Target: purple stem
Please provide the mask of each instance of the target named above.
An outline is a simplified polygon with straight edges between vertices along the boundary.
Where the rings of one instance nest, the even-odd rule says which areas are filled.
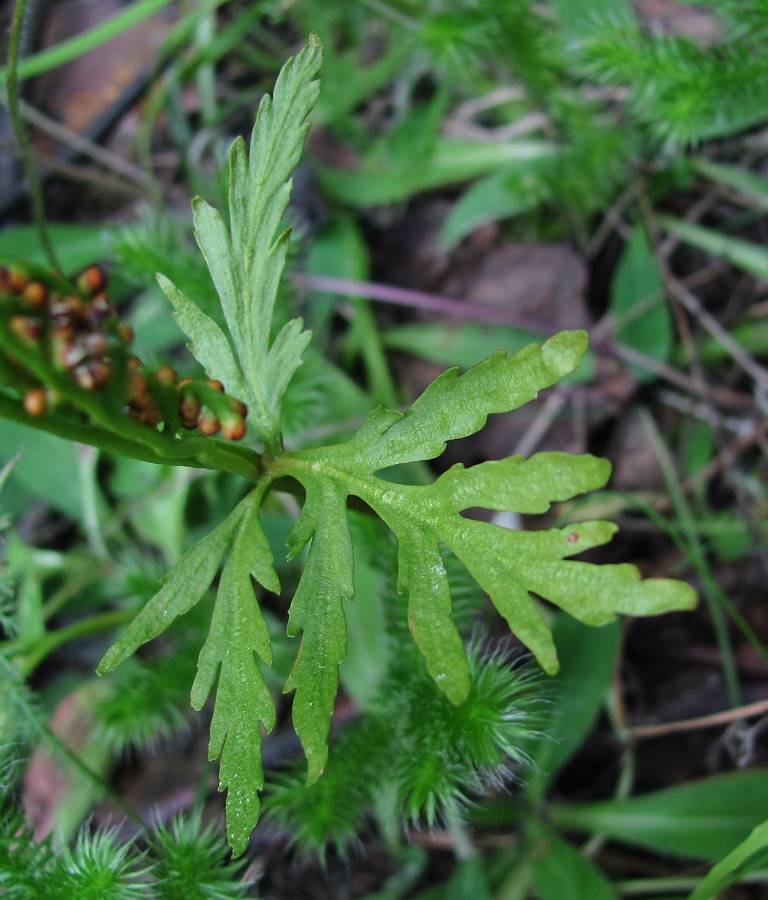
[[[351,297],[361,296],[374,301],[435,312],[462,319],[501,324],[544,335],[551,333],[552,325],[517,314],[513,311],[473,302],[453,300],[443,296],[419,291],[374,283],[333,277],[298,274],[293,277],[302,288]]]

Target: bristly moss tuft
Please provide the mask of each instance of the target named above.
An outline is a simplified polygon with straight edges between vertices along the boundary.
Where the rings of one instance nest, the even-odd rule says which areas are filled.
[[[397,655],[370,712],[344,727],[334,741],[323,778],[306,787],[304,771],[298,766],[272,780],[264,797],[264,813],[284,830],[300,851],[324,857],[330,843],[345,854],[371,825],[374,815],[389,807],[399,821],[430,827],[454,818],[492,789],[499,790],[516,778],[528,761],[523,747],[537,733],[536,707],[540,699],[538,670],[505,648],[486,654],[475,639],[469,649],[471,688],[466,702],[459,706],[451,704],[429,676],[417,650]]]
[[[247,887],[240,877],[241,866],[228,862],[229,851],[223,836],[210,825],[203,828],[198,812],[176,819],[168,826],[161,826],[150,836],[141,835],[139,840],[147,845],[143,852],[137,844],[121,841],[117,829],[103,829],[92,833],[85,829],[81,830],[72,846],[57,846],[51,837],[36,841],[22,814],[11,805],[0,808],[0,894],[13,900],[32,900],[39,897],[48,900],[139,900],[233,900],[246,896]]]
[[[677,149],[709,139],[730,135],[762,121],[768,98],[768,60],[765,53],[755,52],[756,36],[768,30],[768,19],[764,10],[747,13],[745,4],[731,3],[727,11],[733,25],[742,36],[737,39],[724,38],[715,48],[702,46],[687,38],[662,34],[647,35],[637,24],[603,23],[578,43],[578,59],[582,74],[605,85],[628,89],[629,108],[634,118],[668,149]]]
[[[200,813],[194,813],[188,816],[176,818],[169,826],[160,825],[150,841],[150,852],[156,861],[151,872],[158,885],[158,893],[166,900],[187,900],[191,898],[215,898],[219,900],[232,900],[245,896],[246,887],[238,877],[242,864],[227,862],[229,851],[224,836],[211,825],[203,827]]]

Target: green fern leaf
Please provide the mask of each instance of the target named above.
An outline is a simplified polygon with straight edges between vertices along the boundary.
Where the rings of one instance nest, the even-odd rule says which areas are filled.
[[[558,334],[541,346],[531,345],[510,358],[500,352],[461,375],[451,369],[429,386],[406,414],[380,407],[371,413],[355,437],[343,444],[286,454],[272,465],[271,476],[291,475],[305,487],[306,503],[291,540],[292,555],[311,541],[307,566],[291,608],[290,633],[303,632],[300,652],[286,689],[296,688],[294,723],[308,757],[310,782],[321,773],[326,759],[329,722],[338,683],[338,666],[346,654],[343,600],[353,598],[353,562],[346,516],[347,497],[361,498],[394,531],[399,543],[399,591],[408,595],[408,622],[433,678],[453,703],[463,702],[469,690],[469,670],[462,642],[451,617],[450,585],[439,549],[444,544],[458,557],[547,672],[557,671],[557,656],[549,629],[529,594],[541,595],[588,624],[605,624],[619,613],[654,614],[695,605],[695,592],[685,584],[664,579],[641,581],[635,566],[598,566],[566,559],[609,540],[616,528],[609,522],[585,522],[560,530],[518,532],[466,518],[461,512],[473,507],[529,513],[544,513],[552,503],[604,486],[611,470],[607,462],[588,455],[541,453],[526,461],[516,457],[466,468],[457,464],[429,486],[402,485],[385,480],[376,473],[396,464],[438,457],[448,441],[472,434],[484,426],[488,415],[517,408],[575,369],[588,344],[584,332]]]
[[[104,674],[115,669],[142,645],[165,631],[176,618],[192,609],[205,595],[218,571],[221,562],[248,507],[250,497],[246,497],[219,526],[190,548],[179,561],[162,579],[163,587],[144,607],[102,659],[97,668],[98,674]]]
[[[439,456],[449,441],[475,434],[490,416],[518,408],[573,371],[588,348],[584,332],[563,333],[509,357],[500,351],[461,375],[453,368],[432,383],[405,414],[378,406],[348,442],[286,453],[282,448],[282,401],[311,335],[296,318],[272,335],[272,315],[287,244],[280,224],[290,191],[290,173],[301,152],[308,114],[316,98],[321,49],[317,38],[283,69],[272,98],[263,100],[248,153],[242,140],[235,143],[231,154],[229,222],[201,199],[194,202],[195,231],[221,300],[226,329],[219,326],[165,278],[160,280],[209,375],[224,378],[249,406],[249,420],[265,444],[254,487],[222,524],[190,550],[171,571],[164,584],[103,659],[98,671],[108,672],[188,610],[207,592],[224,560],[210,634],[200,654],[191,702],[201,708],[218,682],[209,753],[221,757],[220,783],[228,789],[227,824],[230,845],[241,854],[256,823],[264,777],[261,762],[261,727],[273,727],[275,711],[255,657],[269,664],[272,650],[250,579],[277,593],[280,586],[258,512],[273,483],[291,478],[303,487],[305,504],[287,543],[291,558],[308,548],[306,563],[289,611],[288,633],[302,638],[285,690],[294,690],[293,718],[308,761],[309,781],[317,780],[326,765],[329,728],[347,641],[344,603],[354,597],[354,563],[347,508],[350,497],[362,500],[389,528],[398,539],[398,590],[407,597],[408,623],[431,676],[451,703],[465,701],[473,681],[463,645],[452,617],[451,583],[444,562],[446,547],[459,560],[548,673],[558,669],[551,633],[531,594],[545,598],[590,625],[608,622],[618,613],[647,614],[691,607],[697,598],[690,587],[667,579],[643,581],[629,564],[599,567],[568,558],[610,540],[615,526],[606,522],[584,522],[562,530],[515,532],[464,516],[471,507],[541,514],[553,503],[605,485],[610,465],[594,457],[552,453],[451,468],[430,485],[413,486],[389,481],[382,470]]]
[[[228,788],[226,806],[227,836],[236,856],[245,851],[249,837],[258,820],[260,807],[258,791],[264,786],[264,776],[261,759],[261,722],[270,731],[275,725],[275,710],[268,688],[257,666],[254,654],[258,654],[268,665],[272,661],[270,639],[251,582],[251,575],[271,591],[280,592],[279,581],[272,565],[271,553],[258,517],[263,491],[256,489],[243,501],[244,511],[230,554],[222,572],[210,633],[201,651],[191,697],[193,706],[199,710],[205,704],[218,676],[218,687],[209,743],[209,759],[221,757],[219,781],[221,790]]]
[[[254,592],[251,576],[268,589],[279,593],[280,583],[273,566],[271,550],[259,520],[259,511],[268,482],[264,482],[246,496],[224,522],[192,547],[164,579],[164,587],[150,600],[100,662],[98,670],[101,675],[117,667],[139,647],[165,630],[175,618],[190,610],[208,590],[227,551],[231,549],[222,570],[210,632],[199,656],[197,674],[191,692],[192,706],[201,710],[218,679],[218,688],[209,744],[209,758],[220,758],[220,789],[228,788],[226,809],[228,841],[237,855],[245,851],[249,837],[258,820],[260,805],[258,792],[265,784],[261,758],[261,723],[269,730],[274,727],[275,713],[270,693],[257,665],[254,654],[271,664],[271,648],[267,629]]]
[[[233,354],[231,346],[225,334],[213,320],[192,300],[162,274],[157,274],[157,280],[159,285],[174,308],[174,317],[182,329],[193,342],[187,346],[200,363],[210,378],[215,378],[222,381],[230,393],[238,397],[244,397],[248,392],[242,373]]]
[[[229,338],[187,297],[164,278],[159,283],[176,310],[177,320],[193,340],[193,350],[210,375],[223,379],[227,389],[237,394],[249,406],[249,422],[271,452],[280,448],[280,412],[285,391],[311,338],[300,319],[290,320],[272,340],[271,330],[274,305],[288,247],[288,234],[281,222],[292,190],[291,173],[299,159],[308,127],[307,118],[318,97],[318,82],[314,79],[322,62],[322,47],[314,34],[304,49],[283,67],[271,97],[267,94],[261,102],[248,152],[243,138],[235,140],[230,154],[229,226],[218,211],[200,197],[193,201],[194,231],[217,290],[228,327]]]
[[[354,597],[352,545],[346,517],[347,493],[341,485],[321,476],[302,480],[308,492],[302,513],[289,539],[290,556],[295,556],[311,539],[311,545],[303,575],[291,605],[287,632],[292,636],[303,632],[301,647],[284,690],[296,689],[293,707],[294,725],[304,747],[308,762],[310,782],[322,774],[326,762],[329,721],[338,687],[338,668],[346,655],[346,622],[342,602]]]

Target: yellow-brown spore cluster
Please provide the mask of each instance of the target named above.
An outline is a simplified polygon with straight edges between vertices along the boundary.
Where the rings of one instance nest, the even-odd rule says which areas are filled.
[[[246,405],[225,393],[221,382],[178,378],[177,372],[167,365],[153,371],[131,352],[133,330],[120,321],[108,296],[106,272],[100,265],[90,265],[70,282],[23,266],[0,266],[0,339],[4,327],[8,338],[0,344],[0,383],[10,381],[24,392],[22,402],[26,413],[36,418],[65,403],[60,392],[40,375],[49,369],[72,380],[82,391],[101,394],[109,405],[117,405],[125,414],[151,428],[162,428],[165,433],[186,429],[239,441],[246,435]]]

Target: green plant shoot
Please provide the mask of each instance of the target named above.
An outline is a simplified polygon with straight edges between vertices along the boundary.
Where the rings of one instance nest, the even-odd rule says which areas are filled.
[[[551,504],[606,485],[610,464],[593,456],[544,453],[452,468],[426,487],[401,484],[382,478],[382,471],[404,463],[435,459],[452,441],[480,431],[490,415],[515,410],[573,371],[588,347],[585,332],[565,332],[510,356],[500,351],[462,374],[453,368],[436,379],[405,413],[378,406],[347,442],[311,449],[284,449],[281,426],[283,398],[311,337],[297,318],[275,330],[272,316],[289,238],[282,221],[318,89],[322,47],[316,36],[282,69],[272,96],[262,100],[248,150],[242,138],[235,141],[230,158],[229,209],[226,218],[200,198],[193,202],[195,232],[221,301],[227,328],[222,329],[166,278],[157,276],[209,379],[221,379],[228,393],[220,395],[202,383],[192,399],[216,409],[216,416],[196,420],[202,435],[187,433],[185,398],[163,392],[156,376],[146,377],[159,398],[157,419],[134,421],[119,414],[127,401],[106,384],[91,391],[55,376],[69,406],[52,414],[24,408],[16,388],[0,391],[0,415],[150,461],[203,466],[241,474],[250,485],[246,494],[218,527],[190,549],[163,579],[163,584],[104,657],[97,670],[103,674],[114,669],[203,598],[219,574],[215,609],[192,689],[192,704],[199,710],[216,691],[208,755],[220,759],[220,786],[227,791],[227,834],[236,855],[244,851],[260,811],[262,727],[272,729],[276,710],[255,658],[271,662],[270,641],[252,581],[275,594],[282,590],[259,512],[274,482],[292,480],[304,488],[304,506],[287,543],[290,558],[309,548],[303,573],[290,605],[288,632],[301,642],[285,691],[294,691],[293,720],[307,757],[309,782],[320,778],[327,761],[329,728],[347,643],[344,604],[353,600],[354,561],[347,514],[349,498],[358,498],[390,528],[398,540],[398,591],[407,596],[408,624],[433,679],[451,702],[461,705],[469,692],[470,676],[464,645],[451,617],[451,588],[440,550],[447,547],[463,564],[548,674],[558,670],[557,654],[548,625],[532,595],[546,599],[588,625],[606,624],[618,614],[651,615],[693,607],[697,596],[687,584],[665,579],[642,580],[634,565],[594,565],[569,558],[610,540],[616,526],[604,521],[581,522],[562,529],[514,531],[465,516],[470,507],[533,514],[546,512]],[[41,351],[12,330],[9,315],[0,315],[0,371],[15,376],[21,366],[43,382],[50,373],[40,361]],[[208,435],[210,422],[245,413],[254,447],[229,445]],[[117,404],[109,414],[99,410],[110,397]]]

